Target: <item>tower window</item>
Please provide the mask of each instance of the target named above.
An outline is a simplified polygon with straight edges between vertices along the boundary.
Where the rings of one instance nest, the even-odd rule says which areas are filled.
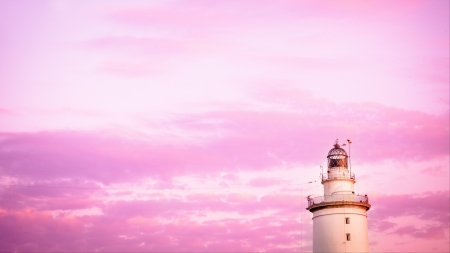
[[[350,224],[350,219],[351,218],[347,217],[345,219],[345,224]]]
[[[350,241],[351,239],[350,233],[347,233],[346,236],[347,241]]]

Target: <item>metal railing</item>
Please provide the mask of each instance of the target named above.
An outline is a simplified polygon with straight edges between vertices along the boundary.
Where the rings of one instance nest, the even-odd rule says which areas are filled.
[[[346,172],[340,171],[342,172],[333,172],[323,173],[321,177],[322,181],[333,179],[351,179],[355,180],[355,174],[353,173]]]
[[[308,198],[308,207],[317,204],[319,204],[327,202],[356,202],[369,203],[368,200],[368,196],[366,195],[343,194],[342,194],[335,194],[331,195],[328,195],[311,198]]]

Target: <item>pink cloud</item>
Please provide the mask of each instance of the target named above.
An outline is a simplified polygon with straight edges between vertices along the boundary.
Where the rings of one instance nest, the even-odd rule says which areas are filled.
[[[108,53],[103,61],[98,68],[100,73],[110,75],[118,75],[126,77],[146,77],[165,74],[171,72],[168,60],[182,53],[186,53],[190,48],[189,43],[180,39],[151,37],[117,36],[119,37],[107,37],[92,39],[82,42],[80,46],[102,56],[102,52]]]
[[[24,210],[11,212],[0,211],[1,237],[0,243],[3,250],[12,251],[66,251],[68,248],[77,249],[81,248],[79,244],[83,240],[79,237],[83,234],[83,222],[73,218],[67,217],[55,219],[49,212],[41,212],[28,209]],[[55,240],[62,243],[54,243]]]
[[[371,198],[371,203],[374,208],[369,213],[369,225],[374,230],[385,233],[389,231],[388,233],[402,236],[407,235],[417,238],[437,240],[445,238],[446,232],[449,226],[449,217],[450,213],[449,200],[450,196],[448,191],[432,192],[423,193],[422,196],[412,195],[384,195]],[[400,224],[393,222],[387,220],[390,218],[398,218],[403,216],[414,216],[418,219],[434,223],[433,225],[428,225],[422,228],[418,228],[410,224]]]
[[[399,13],[410,13],[421,8],[432,6],[421,1],[400,2],[392,5],[387,9],[383,3],[374,2],[366,3],[360,3],[353,1],[348,1],[336,3],[331,1],[320,2],[310,1],[279,1],[276,3],[269,1],[257,1],[252,0],[236,2],[218,1],[212,3],[208,3],[201,1],[181,1],[174,4],[159,5],[145,8],[139,7],[122,10],[113,11],[110,15],[116,21],[138,26],[155,27],[163,27],[166,29],[174,28],[182,30],[190,28],[207,31],[225,29],[223,28],[238,25],[246,26],[257,23],[254,21],[259,19],[263,25],[269,19],[297,18],[302,20],[306,17],[329,17],[340,18],[344,16],[361,17],[377,15],[377,19],[393,19],[397,17]],[[363,21],[368,21],[366,17]]]
[[[393,228],[396,227],[396,223],[391,222],[383,220],[377,219],[371,219],[371,223],[370,223],[372,231],[373,230],[377,230],[375,231],[383,232],[385,231]]]
[[[280,185],[280,183],[284,183],[285,181],[285,180],[274,178],[265,178],[259,177],[261,178],[256,178],[249,181],[248,184],[248,185],[258,187],[266,187],[276,185]]]
[[[2,205],[1,208],[9,210],[21,210],[27,208],[34,208],[38,210],[48,211],[61,210],[66,210],[87,209],[98,206],[102,206],[104,203],[98,200],[92,199],[92,192],[88,193],[75,193],[66,189],[50,188],[45,192],[41,192],[38,197],[37,195],[23,193],[25,189],[31,191],[36,189],[24,187],[17,187],[17,189],[3,189],[0,194],[5,201]],[[55,191],[61,192],[58,197],[53,195]],[[77,189],[76,191],[81,191]]]
[[[241,221],[234,219],[226,219],[201,223],[180,219],[173,223],[162,223],[155,219],[137,217],[124,220],[118,220],[113,217],[108,218],[103,217],[73,218],[69,217],[53,218],[49,213],[30,211],[0,213],[0,227],[9,231],[7,236],[0,240],[0,244],[4,250],[14,250],[59,251],[63,250],[106,251],[113,249],[136,251],[142,250],[149,251],[201,251],[216,252],[219,248],[235,251],[251,251],[274,248],[284,244],[285,251],[294,251],[299,248],[292,246],[298,239],[298,225],[293,221],[287,221],[275,219],[281,225],[270,225],[264,220],[257,219],[246,221]],[[58,239],[58,244],[52,244],[43,238]],[[87,229],[83,224],[91,224]]]
[[[430,175],[439,176],[445,175],[444,174],[444,166],[431,166],[426,168],[425,168],[420,171],[424,174]]]
[[[335,139],[339,137],[350,137],[353,141],[354,162],[370,164],[390,160],[401,162],[405,160],[420,161],[449,155],[449,129],[447,115],[433,115],[415,111],[409,111],[372,104],[337,104],[324,100],[319,100],[295,90],[274,90],[274,97],[267,93],[258,94],[259,98],[275,105],[288,106],[288,111],[216,110],[199,114],[185,115],[175,119],[154,124],[155,127],[178,129],[182,133],[192,134],[199,133],[211,133],[209,138],[201,139],[201,144],[181,138],[155,138],[151,142],[131,140],[109,134],[92,132],[68,131],[29,133],[2,133],[0,141],[0,160],[2,174],[19,178],[24,182],[28,180],[56,180],[61,178],[84,179],[107,183],[134,180],[144,177],[167,180],[176,176],[196,174],[207,174],[211,175],[223,172],[266,170],[284,162],[311,165],[324,160],[324,156]],[[215,137],[218,130],[222,131],[220,137]]]
[[[373,210],[371,216],[375,218],[381,217],[394,217],[406,215],[414,215],[420,218],[425,219],[436,220],[440,222],[448,222],[448,217],[450,208],[448,200],[450,196],[448,191],[433,192],[426,192],[421,195],[408,194],[387,196],[385,195],[377,196],[371,199],[375,204],[376,208]],[[390,208],[393,206],[398,208]]]
[[[160,63],[158,64],[146,62],[148,63],[121,62],[115,62],[109,61],[111,62],[105,62],[99,67],[99,71],[105,74],[117,75],[129,77],[142,77],[158,75],[165,73],[166,69],[162,65],[164,64]]]
[[[206,4],[196,1],[185,1],[179,2],[176,6],[169,4],[162,6],[131,8],[118,10],[110,12],[110,17],[114,20],[121,23],[128,24],[140,27],[151,27],[159,29],[163,28],[165,31],[172,30],[182,34],[201,35],[228,28],[233,25],[237,25],[243,22],[247,23],[250,21],[249,17],[256,17],[249,12],[233,11],[234,4],[223,2],[210,3]]]
[[[173,54],[178,53],[185,50],[187,45],[184,41],[181,40],[162,38],[122,36],[120,37],[106,37],[88,40],[81,44],[89,49],[98,50],[105,50],[115,52],[125,52],[129,55],[130,54],[134,54],[138,56],[142,56],[142,54],[153,56],[162,55],[169,53]]]
[[[8,235],[0,237],[0,248],[8,250],[60,251],[64,248],[77,251],[108,251],[115,249],[133,251],[202,251],[215,252],[221,247],[235,251],[281,250],[289,252],[299,250],[300,237],[303,242],[310,242],[312,227],[308,222],[311,217],[303,216],[301,225],[297,220],[301,211],[301,201],[298,191],[294,194],[281,194],[277,193],[265,195],[258,201],[255,195],[243,193],[237,194],[215,194],[209,193],[189,194],[184,198],[156,196],[150,200],[109,201],[101,203],[94,199],[97,194],[90,196],[91,191],[70,191],[72,195],[67,195],[68,190],[61,189],[61,194],[67,198],[58,197],[53,191],[42,192],[37,196],[29,193],[14,201],[27,203],[28,205],[0,211],[0,231],[8,231]],[[373,208],[369,211],[370,231],[377,231],[380,235],[409,236],[419,239],[431,239],[439,241],[445,238],[445,229],[448,229],[448,200],[449,192],[425,192],[422,196],[406,195],[387,195],[370,198]],[[235,212],[252,215],[264,210],[278,211],[273,214],[255,218],[231,218],[202,221],[195,221],[191,219],[208,212]],[[88,208],[100,207],[103,214],[92,216],[74,216],[66,215],[52,216],[49,211],[67,208]],[[435,225],[419,228],[400,222],[386,221],[392,217],[399,218],[413,215],[422,220],[435,222]],[[7,190],[23,193],[21,188],[11,187]],[[8,199],[4,188],[0,193],[1,199]],[[51,244],[48,238],[58,238],[58,244]],[[303,250],[311,250],[311,244],[304,243]],[[170,220],[169,224],[162,220]]]
[[[229,174],[227,174],[223,176],[222,175],[222,179],[229,181],[235,181],[239,179],[239,177],[237,175],[228,173]]]
[[[401,227],[395,230],[393,233],[400,235],[408,235],[416,238],[437,239],[441,239],[446,238],[446,235],[442,226],[431,226],[424,229],[419,229],[412,225],[406,225],[408,226]]]

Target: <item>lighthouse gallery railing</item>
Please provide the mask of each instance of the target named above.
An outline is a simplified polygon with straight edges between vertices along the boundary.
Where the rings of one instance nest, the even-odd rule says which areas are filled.
[[[355,175],[354,173],[344,172],[330,172],[326,173],[323,173],[321,176],[322,181],[333,179],[351,179],[355,180]]]
[[[313,198],[308,198],[308,207],[316,204],[320,204],[326,202],[360,202],[369,204],[368,203],[368,196],[366,195],[343,194],[332,194],[334,195],[329,195],[321,196]]]

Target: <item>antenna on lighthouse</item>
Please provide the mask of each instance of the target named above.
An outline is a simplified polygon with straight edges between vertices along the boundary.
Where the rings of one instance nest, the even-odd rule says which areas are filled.
[[[349,164],[350,176],[351,174],[351,152],[350,147],[351,145],[350,144],[352,143],[350,139],[347,139],[347,141],[349,144]]]

